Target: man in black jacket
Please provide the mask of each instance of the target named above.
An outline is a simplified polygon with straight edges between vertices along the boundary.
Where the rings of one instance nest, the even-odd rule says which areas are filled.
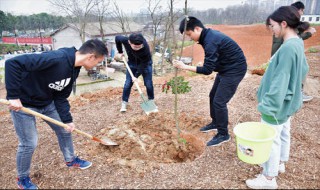
[[[231,139],[228,133],[228,113],[227,104],[232,97],[233,97],[240,82],[246,74],[247,68],[246,59],[241,49],[235,41],[221,32],[214,30],[205,28],[201,22],[201,21],[194,17],[188,17],[185,34],[190,37],[193,41],[197,41],[204,48],[205,54],[204,62],[203,66],[198,66],[198,67],[186,65],[181,61],[174,60],[174,66],[178,68],[188,70],[207,75],[211,74],[213,71],[218,72],[215,79],[214,84],[209,95],[210,99],[210,114],[213,121],[199,130],[205,132],[213,130],[218,130],[218,132],[207,144],[207,146],[216,146]],[[181,21],[179,29],[182,34],[184,31],[186,18]]]
[[[152,58],[149,46],[147,42],[141,33],[132,33],[129,37],[121,36],[116,36],[115,38],[116,46],[119,54],[115,56],[118,60],[123,58],[123,53],[122,44],[125,49],[128,56],[128,64],[135,78],[133,80],[127,70],[126,74],[126,80],[124,86],[122,97],[122,102],[120,112],[127,112],[127,106],[132,86],[134,81],[141,75],[143,76],[144,82],[149,100],[154,101],[154,92],[152,76]]]
[[[29,177],[32,157],[34,151],[37,145],[37,133],[35,117],[20,111],[23,106],[52,118],[56,120],[61,121],[69,126],[68,130],[47,121],[47,123],[55,132],[67,166],[83,169],[89,168],[93,163],[83,160],[76,156],[74,152],[71,132],[75,127],[70,111],[70,106],[67,99],[71,93],[82,66],[88,70],[92,68],[103,61],[108,52],[106,47],[102,41],[98,40],[87,40],[78,51],[75,47],[69,48],[62,48],[56,51],[44,52],[40,54],[26,54],[9,59],[5,63],[5,81],[7,93],[7,98],[10,103],[11,115],[19,142],[16,159],[17,158],[18,187],[22,189],[37,189],[36,185],[32,183]]]

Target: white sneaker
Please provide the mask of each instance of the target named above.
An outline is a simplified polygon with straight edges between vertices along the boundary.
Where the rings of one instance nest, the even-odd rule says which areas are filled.
[[[279,173],[284,173],[285,171],[285,163],[280,163],[279,166]]]
[[[120,112],[126,112],[127,111],[127,107],[126,109],[128,102],[122,101]]]
[[[271,180],[268,180],[263,174],[261,174],[257,176],[258,177],[254,179],[250,179],[246,180],[246,184],[249,188],[254,189],[277,189],[278,187],[275,177]]]
[[[306,95],[303,91],[302,93],[302,96],[303,102],[307,102],[312,100],[314,98],[311,96]]]

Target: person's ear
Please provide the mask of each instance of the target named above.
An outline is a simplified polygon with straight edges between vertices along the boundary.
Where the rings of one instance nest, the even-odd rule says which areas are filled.
[[[286,28],[288,26],[286,21],[282,21],[280,24],[282,28]]]
[[[96,58],[95,55],[96,54],[91,53],[89,54],[87,54],[87,58],[89,61],[92,60]]]

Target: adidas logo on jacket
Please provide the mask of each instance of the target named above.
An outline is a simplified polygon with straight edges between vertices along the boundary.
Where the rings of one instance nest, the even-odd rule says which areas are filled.
[[[60,81],[56,81],[55,83],[51,83],[50,82],[49,87],[58,91],[60,91],[64,89],[70,82],[70,79],[72,78],[66,78],[68,79],[64,79]]]

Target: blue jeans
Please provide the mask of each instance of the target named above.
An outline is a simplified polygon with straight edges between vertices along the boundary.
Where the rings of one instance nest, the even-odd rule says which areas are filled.
[[[290,149],[290,121],[291,117],[286,122],[280,125],[273,125],[268,123],[261,119],[261,122],[271,126],[275,128],[277,132],[277,134],[273,142],[270,157],[268,161],[262,164],[263,170],[263,174],[266,176],[274,177],[279,175],[278,174],[280,161],[284,162],[288,161],[289,157]]]
[[[152,63],[148,64],[146,68],[140,69],[137,68],[137,65],[129,63],[129,66],[134,76],[134,77],[138,78],[141,74],[143,76],[144,84],[146,87],[146,89],[149,101],[154,99],[154,92],[152,76]],[[128,102],[131,91],[131,89],[133,85],[132,79],[129,72],[127,70],[126,75],[126,80],[124,86],[122,97],[122,101]]]
[[[30,171],[32,156],[37,145],[38,139],[36,124],[36,120],[34,116],[21,111],[16,112],[11,110],[11,114],[16,133],[18,137],[19,143],[16,158],[18,176],[19,178],[28,177],[30,173]],[[62,152],[64,156],[65,161],[68,162],[72,161],[74,157],[74,153],[72,137],[71,133],[67,131],[63,128],[57,125],[47,122],[46,122],[55,132],[58,138],[59,145]],[[30,109],[37,112],[59,121],[61,121],[60,117],[57,111],[53,102],[46,106],[38,108],[32,107],[27,107]]]
[[[227,104],[233,96],[235,93],[239,84],[245,75],[245,70],[242,74],[229,76],[222,75],[218,73],[216,76],[212,89],[209,95],[210,99],[210,115],[212,119],[212,123],[216,126],[219,134],[224,135],[228,135],[228,113]]]

